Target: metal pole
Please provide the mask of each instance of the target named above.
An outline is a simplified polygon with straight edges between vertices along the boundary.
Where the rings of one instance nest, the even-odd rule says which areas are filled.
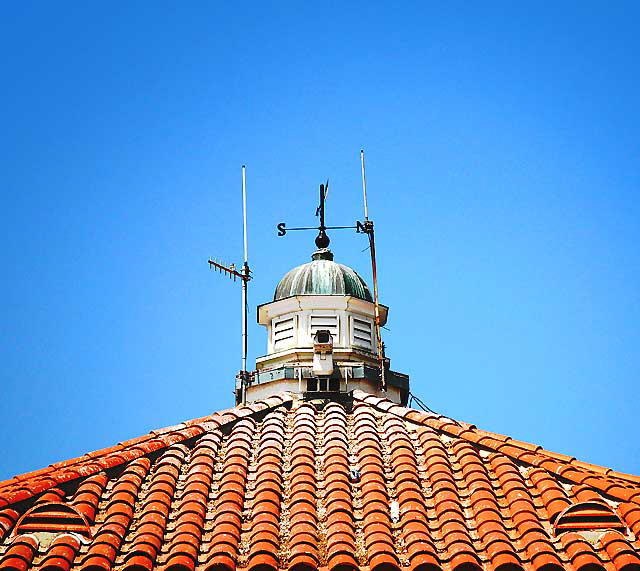
[[[364,150],[361,149],[361,161],[362,183],[363,188],[364,206],[364,211],[365,221],[368,220],[368,212],[367,195],[366,184],[365,163]]]
[[[244,250],[244,257],[243,272],[244,278],[242,281],[242,358],[241,381],[241,398],[242,404],[246,404],[247,363],[247,349],[248,345],[247,332],[248,311],[247,296],[247,288],[249,273],[247,239],[247,224],[246,201],[246,170],[245,165],[242,165],[242,188],[243,210],[243,228]]]
[[[371,258],[374,295],[374,310],[378,352],[380,363],[380,375],[381,387],[384,392],[387,388],[386,381],[384,343],[382,342],[381,335],[380,314],[378,296],[377,273],[375,246],[374,229],[372,221],[368,221]]]
[[[374,296],[375,325],[376,331],[378,354],[380,365],[380,379],[381,387],[384,392],[387,389],[385,363],[385,347],[381,337],[380,315],[377,279],[377,269],[375,247],[374,224],[368,217],[368,209],[364,150],[361,148],[361,166],[364,208],[365,221],[364,226],[369,238],[372,269]]]

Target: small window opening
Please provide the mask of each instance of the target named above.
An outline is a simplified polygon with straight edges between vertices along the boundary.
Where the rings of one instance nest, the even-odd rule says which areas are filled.
[[[307,392],[340,392],[340,379],[323,377],[320,378],[315,378],[307,379]]]
[[[372,326],[370,322],[354,317],[353,320],[353,339],[354,344],[365,348],[371,348],[373,343]]]
[[[582,502],[571,506],[564,510],[557,518],[554,524],[554,530],[556,535],[571,531],[576,532],[595,531],[616,530],[624,533],[627,529],[619,517],[608,505],[598,502]]]
[[[334,339],[338,337],[338,317],[335,315],[311,315],[310,320],[311,337],[312,337],[320,330],[328,330],[334,338]]]
[[[36,506],[27,512],[19,521],[15,529],[15,534],[46,532],[51,533],[74,532],[88,538],[91,537],[90,527],[83,515],[71,506],[61,503],[45,503]]]
[[[279,321],[274,320],[273,329],[273,339],[274,349],[278,350],[292,345],[294,341],[295,329],[295,320],[293,316]]]

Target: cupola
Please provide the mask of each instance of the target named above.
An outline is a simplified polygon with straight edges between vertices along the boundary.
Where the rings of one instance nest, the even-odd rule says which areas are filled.
[[[319,205],[315,212],[320,221],[318,227],[301,227],[287,228],[285,223],[277,224],[278,236],[284,236],[290,230],[318,230],[311,260],[288,271],[277,284],[272,300],[257,307],[257,321],[267,329],[267,353],[256,359],[256,371],[247,370],[247,285],[251,277],[247,255],[245,171],[243,166],[242,175],[244,230],[244,262],[241,272],[233,264],[226,265],[209,258],[210,267],[242,283],[243,333],[242,367],[236,378],[235,394],[237,404],[258,400],[287,391],[308,398],[339,399],[357,389],[381,396],[405,405],[409,395],[409,379],[407,375],[391,371],[380,332],[387,320],[388,308],[379,303],[376,275],[374,224],[368,217],[365,192],[365,220],[352,226],[325,226],[325,202],[329,185],[320,184]],[[334,260],[327,229],[354,229],[368,238],[373,281],[373,291],[355,270]]]
[[[362,277],[350,267],[337,263],[329,247],[320,247],[312,254],[310,262],[297,266],[285,274],[276,287],[273,301],[258,306],[257,315],[258,323],[267,328],[267,354],[256,359],[256,371],[247,388],[246,396],[248,401],[260,399],[277,392],[288,391],[311,397],[335,397],[359,389],[386,397],[399,403],[406,403],[408,395],[408,376],[388,370],[389,359],[380,360],[375,322],[375,304],[368,286]],[[380,303],[378,308],[381,327],[386,324],[388,308]],[[382,390],[380,382],[381,362],[386,366],[387,391]]]

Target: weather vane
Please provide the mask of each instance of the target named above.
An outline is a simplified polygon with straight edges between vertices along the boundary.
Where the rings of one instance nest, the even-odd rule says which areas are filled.
[[[328,194],[329,182],[328,178],[325,184],[320,184],[319,195],[319,205],[316,210],[315,216],[320,218],[320,226],[304,227],[296,227],[288,228],[284,222],[277,224],[278,236],[285,236],[288,231],[309,230],[318,230],[319,233],[315,241],[316,245],[320,250],[329,247],[330,240],[325,230],[344,229],[356,229],[357,232],[365,232],[364,224],[357,222],[355,226],[325,226],[325,202]]]
[[[316,215],[320,220],[319,226],[305,227],[296,227],[288,228],[283,221],[277,225],[278,236],[285,236],[288,231],[309,230],[319,230],[315,242],[316,246],[320,249],[326,249],[331,242],[325,230],[350,229],[355,229],[357,233],[363,233],[368,236],[371,258],[374,298],[375,323],[380,364],[380,382],[382,390],[386,390],[387,386],[386,379],[386,371],[388,367],[388,362],[385,356],[385,345],[381,338],[381,330],[377,280],[377,271],[375,247],[374,222],[368,218],[368,210],[364,151],[361,149],[361,168],[364,209],[364,222],[356,221],[355,226],[325,226],[325,202],[328,194],[329,180],[327,179],[326,184],[320,184],[319,191],[319,205],[316,210]]]

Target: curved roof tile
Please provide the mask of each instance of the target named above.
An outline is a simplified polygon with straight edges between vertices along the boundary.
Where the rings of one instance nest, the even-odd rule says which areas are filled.
[[[401,407],[375,396],[356,391],[348,405],[331,402],[316,406],[285,394],[190,421],[0,483],[0,530],[0,567],[25,571],[98,569],[225,570],[398,570],[415,571],[576,569],[627,571],[640,564],[640,484],[638,478],[604,469],[441,416]],[[34,505],[54,498],[80,509],[91,526],[91,537],[79,539],[67,532],[52,538],[16,533],[16,521]],[[556,537],[552,529],[557,517],[570,506],[586,501],[599,501],[609,506],[626,526],[625,532],[603,531],[596,539],[571,531]]]

